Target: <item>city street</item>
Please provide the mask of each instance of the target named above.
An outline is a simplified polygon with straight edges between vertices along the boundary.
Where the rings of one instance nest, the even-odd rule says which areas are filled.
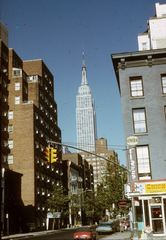
[[[26,234],[18,234],[14,236],[4,237],[1,238],[7,240],[12,239],[23,239],[27,238],[31,240],[52,240],[56,239],[67,240],[73,240],[74,233],[77,232],[85,231],[89,231],[89,227],[83,227],[79,228],[63,229],[60,230],[50,231],[37,232]],[[112,239],[121,240],[123,239],[128,240],[132,239],[130,238],[131,234],[130,231],[126,231],[123,233],[117,232],[113,234],[108,234],[96,235],[96,240],[107,240]]]

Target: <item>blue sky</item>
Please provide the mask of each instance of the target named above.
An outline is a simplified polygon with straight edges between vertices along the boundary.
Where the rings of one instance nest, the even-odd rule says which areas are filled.
[[[87,78],[95,103],[95,107],[97,119],[97,132],[98,138],[105,137],[107,141],[109,149],[114,149],[118,154],[121,165],[126,163],[124,150],[125,146],[121,106],[121,101],[110,54],[114,53],[138,51],[137,35],[147,30],[147,20],[155,15],[155,1],[151,0],[1,0],[1,21],[8,30],[9,38],[9,48],[13,48],[23,61],[25,60],[42,59],[54,76],[54,98],[58,106],[58,124],[62,132],[62,142],[76,146],[77,141],[76,130],[76,97],[81,81],[82,59],[82,48],[84,48],[85,58],[85,65],[87,69]],[[166,3],[166,0],[160,0],[159,3]]]

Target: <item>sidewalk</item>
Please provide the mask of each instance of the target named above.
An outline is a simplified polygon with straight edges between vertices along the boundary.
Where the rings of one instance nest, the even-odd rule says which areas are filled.
[[[124,231],[123,233],[119,232],[113,233],[115,234],[110,234],[104,237],[103,239],[105,240],[105,239],[109,240],[113,239],[112,240],[116,239],[114,240],[131,240],[131,232],[129,231]]]
[[[2,236],[1,239],[10,240],[14,239],[25,238],[29,236],[35,236],[46,235],[60,230],[47,230],[48,231],[34,232],[20,234],[16,234],[7,236]],[[63,229],[59,229],[61,230]]]

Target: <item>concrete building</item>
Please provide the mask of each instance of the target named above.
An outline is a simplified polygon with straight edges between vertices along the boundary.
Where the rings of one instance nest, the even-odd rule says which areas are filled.
[[[113,150],[108,150],[107,145],[107,140],[103,138],[99,138],[101,139],[96,140],[95,144],[96,146],[96,151],[92,151],[92,154],[84,152],[80,152],[81,155],[83,159],[87,159],[86,160],[89,164],[93,166],[94,185],[94,187],[97,187],[97,184],[101,182],[105,174],[105,172],[107,161],[101,158],[94,155],[95,154],[99,155],[100,156],[105,158],[109,158],[111,156],[113,157],[112,161],[115,158],[118,162],[118,157],[117,153]]]
[[[54,85],[53,76],[42,60],[35,60],[23,62],[13,49],[9,49],[8,68],[8,77],[10,81],[8,102],[9,106],[8,116],[9,122],[8,133],[9,131],[8,145],[10,149],[10,153],[8,156],[8,163],[10,169],[19,173],[23,174],[22,178],[21,195],[22,200],[25,206],[31,206],[31,213],[29,210],[26,225],[33,226],[38,230],[45,230],[46,216],[47,211],[45,203],[46,197],[50,195],[51,188],[52,184],[58,184],[62,177],[62,171],[61,148],[58,146],[58,161],[55,163],[49,163],[45,161],[45,149],[47,145],[46,139],[61,142],[61,132],[57,122],[57,105],[54,99]],[[24,217],[26,220],[26,213]]]
[[[77,135],[77,147],[84,150],[91,151],[95,151],[95,140],[97,139],[96,120],[96,115],[95,110],[94,99],[92,98],[92,94],[89,85],[87,81],[87,75],[84,58],[84,52],[83,54],[83,58],[82,77],[82,82],[80,88],[79,86],[78,94],[76,98],[77,107],[76,108],[76,115]]]
[[[156,15],[152,18],[149,19],[148,24],[148,30],[143,33],[138,35],[138,47],[139,51],[154,49],[157,49],[166,48],[166,30],[165,32],[166,26],[166,4],[162,4],[156,3],[155,5],[156,11]]]
[[[79,168],[79,178],[77,178],[77,181],[82,183],[78,186],[83,189],[83,191],[89,190],[93,190],[94,186],[93,171],[93,167],[84,159],[82,159],[81,155],[78,153],[68,153],[66,154],[62,154],[62,159],[63,161],[68,160],[71,162],[75,163]]]
[[[114,54],[112,54],[112,59],[121,97],[124,132],[125,141],[130,136],[138,137],[139,141],[135,147],[131,146],[128,151],[127,165],[131,164],[132,176],[132,187],[133,191],[139,191],[139,197],[134,199],[137,203],[136,210],[136,219],[138,222],[138,233],[140,234],[145,227],[149,225],[153,231],[153,235],[158,237],[166,236],[166,151],[165,144],[166,146],[166,49],[162,48],[157,40],[156,44],[152,44],[150,50],[139,49],[142,51]],[[160,5],[156,3],[157,11],[157,16],[159,16]],[[161,31],[161,35],[164,36],[165,32]],[[165,4],[162,8],[165,9]]]

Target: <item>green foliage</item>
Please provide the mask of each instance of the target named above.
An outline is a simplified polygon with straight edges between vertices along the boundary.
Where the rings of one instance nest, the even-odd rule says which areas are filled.
[[[99,199],[101,199],[100,201],[106,210],[107,208],[109,212],[113,212],[113,210],[115,214],[118,214],[120,210],[119,207],[119,200],[123,198],[124,192],[124,184],[128,183],[127,182],[127,175],[125,170],[119,166],[115,164],[108,162],[107,163],[105,170],[105,175],[103,178],[102,182],[98,188],[97,194]],[[116,157],[110,156],[110,160],[114,161],[114,162],[118,163]],[[114,210],[113,207],[113,203],[114,205]]]
[[[30,227],[30,232],[32,232],[36,231],[36,228],[34,227]]]
[[[85,213],[88,218],[89,216],[89,218],[93,223],[94,211],[95,207],[95,203],[94,192],[92,191],[87,191],[86,193],[85,191],[84,198],[82,206]]]
[[[50,195],[51,196],[47,198],[46,203],[47,208],[49,208],[51,213],[58,212],[60,212],[63,208],[63,210],[67,208],[67,204],[69,201],[69,199],[67,195],[65,195],[65,190],[64,188],[60,186],[60,183],[59,186],[55,185],[53,186],[52,191]]]
[[[82,206],[82,192],[81,190],[77,190],[77,193],[72,194],[70,197],[70,206],[71,214],[75,216],[77,216],[77,214],[80,210]]]

